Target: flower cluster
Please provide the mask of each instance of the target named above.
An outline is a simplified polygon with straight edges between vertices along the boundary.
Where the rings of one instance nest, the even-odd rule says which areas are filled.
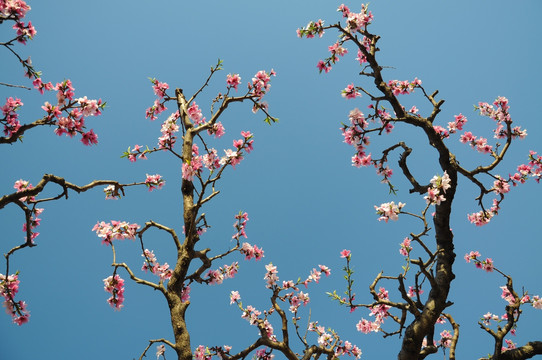
[[[164,186],[165,182],[159,174],[152,175],[146,174],[146,178],[145,182],[146,186],[150,189],[148,190],[151,191],[155,189],[160,189]]]
[[[307,330],[316,333],[318,336],[318,343],[321,347],[325,347],[334,346],[334,358],[345,355],[354,356],[357,358],[360,358],[362,354],[361,350],[355,345],[352,344],[348,341],[344,341],[340,340],[338,335],[334,331],[330,329],[328,334],[324,326],[318,325],[318,322],[310,322]]]
[[[466,132],[460,136],[460,142],[464,143],[468,143],[472,146],[471,147],[482,153],[491,153],[493,149],[492,145],[487,144],[487,139],[482,137],[477,138],[477,137],[470,132]]]
[[[490,222],[491,218],[497,214],[500,209],[499,205],[502,200],[502,197],[501,200],[493,199],[493,204],[490,210],[482,210],[476,213],[468,214],[467,217],[469,221],[477,226],[482,226]]]
[[[450,332],[447,330],[443,330],[440,334],[441,338],[438,342],[438,344],[444,348],[449,348],[451,345],[452,336]]]
[[[154,102],[153,106],[146,109],[146,118],[150,118],[152,120],[156,120],[159,114],[166,110],[165,104],[166,90],[169,89],[169,85],[167,83],[163,83],[153,78],[149,78],[149,79],[153,85],[153,90],[157,97]]]
[[[465,116],[460,113],[459,115],[455,115],[454,118],[455,118],[453,122],[449,122],[448,125],[448,130],[450,134],[456,133],[459,130],[463,130],[463,126],[466,124],[467,120]]]
[[[15,301],[14,299],[19,290],[19,283],[18,274],[9,275],[7,276],[0,273],[0,294],[4,299],[3,305],[6,309],[6,313],[11,315],[13,322],[20,326],[21,325],[26,323],[29,321],[30,313],[26,308],[27,304],[23,301]]]
[[[308,287],[308,283],[313,282],[319,283],[320,278],[322,273],[329,277],[330,273],[330,269],[327,266],[323,265],[318,265],[318,269],[314,268],[313,268],[311,272],[307,278],[303,283],[306,287]]]
[[[212,357],[211,353],[208,348],[202,345],[199,345],[194,352],[194,359],[197,360],[210,360]]]
[[[361,92],[360,94],[355,87],[354,84],[349,84],[345,89],[341,91],[341,96],[347,99],[353,99],[361,96]]]
[[[382,303],[377,303],[370,308],[370,315],[375,317],[375,321],[370,321],[363,318],[360,320],[356,326],[357,330],[361,332],[366,334],[370,332],[376,332],[380,331],[381,325],[383,324],[385,317],[386,319],[389,315],[388,311],[391,307]],[[389,300],[389,296],[388,292],[384,287],[380,287],[377,296],[379,300],[383,300],[385,301]]]
[[[162,136],[158,138],[158,143],[159,149],[173,149],[175,143],[177,138],[174,134],[179,131],[179,125],[176,123],[180,116],[179,111],[175,111],[177,112],[171,114],[164,122],[161,127],[161,132]],[[140,158],[145,158],[144,151],[140,156]]]
[[[300,38],[306,37],[307,38],[314,38],[316,34],[320,37],[322,37],[324,33],[324,24],[323,20],[319,19],[318,21],[314,22],[312,21],[307,24],[304,28],[297,29],[297,36]]]
[[[401,209],[407,204],[400,202],[396,205],[393,201],[388,203],[384,203],[379,206],[374,206],[377,214],[381,216],[377,219],[380,221],[384,220],[387,223],[389,219],[394,221],[398,220],[398,216],[401,212]]]
[[[493,260],[490,258],[486,258],[485,260],[481,260],[478,258],[482,255],[477,251],[471,251],[471,252],[465,255],[464,258],[468,264],[469,263],[471,262],[471,259],[474,263],[476,268],[482,269],[486,271],[487,272],[492,272],[494,268]]]
[[[362,32],[374,19],[372,12],[368,11],[368,5],[362,4],[360,13],[355,13],[350,11],[348,7],[343,4],[339,6],[338,11],[342,12],[342,16],[347,19],[347,25],[346,30],[352,33],[358,32]]]
[[[124,297],[124,280],[117,274],[113,275],[115,276],[110,276],[103,280],[104,284],[104,290],[112,295],[107,301],[115,310],[119,310],[123,307]]]
[[[12,27],[16,32],[16,40],[22,44],[26,44],[26,42],[29,38],[31,40],[36,33],[36,31],[31,22],[29,21],[27,25],[21,21],[26,15],[26,14],[31,8],[25,1],[21,0],[4,0],[0,2],[0,17],[4,20],[12,20],[16,22]]]
[[[159,99],[162,99],[167,96],[166,91],[168,88],[169,90],[169,84],[160,82],[154,78],[150,78],[152,79],[149,79],[153,85],[153,89],[155,94],[157,95]]]
[[[206,119],[203,115],[201,110],[194,100],[187,109],[187,113],[191,121],[193,121],[195,125],[199,126],[200,125],[204,123],[205,123]]]
[[[234,222],[233,226],[236,230],[236,232],[232,237],[232,239],[239,241],[240,237],[242,236],[247,239],[246,230],[245,232],[246,225],[249,219],[247,213],[245,212],[240,211],[235,217],[236,221]]]
[[[420,87],[422,82],[417,78],[416,77],[413,81],[403,80],[405,81],[393,80],[388,81],[388,85],[393,94],[397,96],[397,95],[404,94],[409,94],[414,91],[415,87]]]
[[[256,73],[252,79],[252,81],[248,83],[248,90],[250,91],[250,95],[257,100],[254,104],[252,111],[255,113],[260,109],[266,110],[268,106],[267,103],[263,102],[262,101],[263,96],[268,92],[271,86],[270,81],[270,76],[276,76],[276,72],[272,69],[268,74],[266,71],[261,70]]]
[[[406,236],[402,243],[400,243],[400,247],[399,251],[401,255],[406,256],[404,257],[409,256],[409,255],[412,250],[411,241],[412,240],[407,237]]]
[[[45,210],[42,208],[37,208],[33,207],[31,211],[31,215],[29,220],[30,230],[30,238],[26,240],[34,243],[34,239],[39,235],[39,232],[32,231],[40,224],[41,219],[37,217]],[[20,179],[15,182],[13,187],[16,189],[17,193],[28,189],[32,189],[34,186],[27,181]],[[20,201],[30,203],[35,201],[35,196],[29,197],[22,197],[19,199]],[[22,227],[22,231],[28,233],[27,228],[27,222],[25,222]]]
[[[256,245],[252,245],[246,242],[244,242],[241,247],[240,251],[244,256],[245,254],[245,260],[249,260],[253,258],[257,261],[263,258],[264,256],[264,252],[262,248],[260,248]]]
[[[271,263],[269,263],[269,264],[265,266],[267,272],[266,273],[264,277],[267,283],[266,288],[271,288],[276,285],[276,284],[279,279],[278,274],[277,267],[275,266]]]
[[[86,145],[97,144],[98,138],[91,128],[89,132],[84,132],[85,126],[85,118],[91,116],[97,116],[101,115],[101,110],[107,105],[100,100],[90,100],[86,97],[75,99],[74,89],[69,79],[57,84],[52,89],[57,90],[57,104],[53,105],[46,101],[42,107],[46,114],[44,118],[47,124],[56,125],[54,132],[59,136],[64,134],[70,137],[74,136],[78,133],[82,135],[81,142]]]
[[[160,281],[164,281],[170,279],[172,275],[172,271],[169,267],[168,262],[161,265],[157,261],[155,254],[147,249],[145,249],[142,255],[145,259],[141,270],[146,272],[149,270],[160,278]]]
[[[134,240],[137,232],[137,230],[141,227],[137,224],[130,224],[126,222],[122,221],[113,221],[112,219],[111,223],[99,222],[92,228],[92,231],[95,231],[98,237],[102,238],[102,244],[111,245],[113,240],[119,240],[130,239]]]
[[[33,231],[35,228],[40,225],[40,223],[41,219],[37,217],[45,210],[42,208],[34,208],[31,210],[32,214],[29,221],[30,225],[30,240],[33,244],[34,242],[33,240],[41,233]],[[27,232],[27,225],[26,221],[23,225],[22,230],[23,232]]]
[[[237,274],[239,267],[238,262],[235,262],[230,265],[225,265],[217,270],[209,270],[207,274],[208,279],[204,280],[209,284],[212,285],[216,284],[217,285],[221,284],[225,279],[232,278]]]
[[[236,91],[238,88],[238,86],[241,82],[241,76],[240,78],[239,74],[228,74],[227,77],[227,84],[229,88],[233,87]]]
[[[56,125],[54,132],[60,136],[64,134],[72,137],[78,133],[82,135],[81,142],[86,145],[97,144],[97,135],[91,130],[85,133],[85,118],[91,116],[99,116],[105,105],[101,100],[90,100],[86,97],[74,99],[74,90],[70,80],[66,80],[53,86],[46,86],[41,83],[41,79],[37,78],[34,82],[35,86],[43,93],[43,89],[48,90],[57,90],[57,104],[53,105],[46,101],[42,107],[46,114],[43,120],[46,125]],[[4,126],[4,134],[9,138],[16,136],[21,126],[16,112],[23,104],[20,99],[14,99],[10,96],[2,108],[3,117],[0,121]]]
[[[1,107],[2,111],[3,117],[0,121],[4,126],[3,132],[8,138],[17,133],[20,129],[21,125],[18,119],[18,115],[17,111],[23,104],[21,100],[17,98],[14,99],[11,97],[6,99],[6,103]]]
[[[443,194],[451,187],[450,182],[451,181],[446,171],[445,171],[442,177],[440,176],[434,176],[430,181],[432,186],[427,189],[427,194],[424,198],[427,204],[436,205],[440,205],[441,202],[446,200]]]

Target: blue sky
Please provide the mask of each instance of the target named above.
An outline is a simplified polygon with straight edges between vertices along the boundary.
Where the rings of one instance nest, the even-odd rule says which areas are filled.
[[[310,288],[312,320],[338,331],[342,337],[360,346],[366,359],[396,357],[401,339],[382,339],[380,335],[355,332],[355,324],[368,313],[360,309],[352,314],[329,301],[324,292],[344,289],[339,252],[345,248],[353,250],[358,301],[369,302],[368,286],[380,270],[394,276],[402,270],[398,244],[419,225],[406,217],[390,224],[378,223],[373,205],[389,201],[404,201],[413,213],[423,208],[423,198],[408,195],[408,185],[397,175],[398,196],[392,197],[372,169],[355,169],[350,163],[352,149],[343,143],[339,128],[353,107],[366,108],[368,99],[344,100],[339,91],[350,83],[370,85],[361,77],[352,51],[327,74],[318,74],[316,63],[328,55],[327,47],[335,42],[336,34],[329,32],[321,39],[299,40],[294,31],[312,20],[325,19],[328,24],[338,20],[337,1],[222,1],[92,2],[56,1],[46,2],[31,1],[32,11],[27,15],[39,32],[33,41],[18,50],[25,57],[30,55],[46,81],[72,80],[77,96],[100,97],[109,104],[103,115],[88,122],[100,138],[97,147],[84,147],[77,139],[57,138],[50,129],[39,129],[25,135],[25,142],[3,147],[0,193],[10,193],[14,182],[21,178],[36,184],[44,173],[53,173],[81,185],[96,179],[115,179],[122,182],[143,181],[146,173],[163,175],[167,182],[162,191],[149,193],[143,188],[129,188],[125,199],[106,202],[100,189],[44,205],[37,247],[19,252],[11,259],[11,270],[20,269],[20,298],[27,302],[31,313],[30,323],[18,328],[5,313],[0,317],[1,357],[20,360],[55,357],[59,359],[138,358],[150,338],[172,337],[166,304],[156,292],[127,283],[125,309],[115,313],[107,304],[102,279],[110,275],[111,253],[90,230],[97,221],[124,220],[141,224],[151,219],[181,231],[180,163],[166,154],[154,154],[149,160],[130,163],[119,155],[133,144],[154,146],[160,134],[160,119],[153,123],[143,116],[155,98],[148,77],[154,77],[190,94],[197,90],[218,58],[224,59],[224,68],[198,102],[205,112],[216,93],[222,90],[227,73],[239,73],[246,83],[257,70],[274,68],[277,74],[267,99],[271,112],[281,120],[271,128],[245,104],[232,106],[222,119],[228,133],[215,147],[228,148],[242,129],[254,132],[256,150],[234,171],[228,170],[218,187],[223,193],[205,208],[211,227],[202,244],[216,251],[229,247],[234,214],[243,209],[251,216],[247,230],[249,241],[265,248],[265,260],[257,263],[241,261],[240,275],[220,286],[194,287],[188,319],[193,345],[233,345],[236,352],[254,340],[257,333],[229,303],[228,292],[239,289],[244,303],[263,309],[270,307],[263,279],[267,262],[277,265],[282,280],[302,278],[320,263],[331,267],[333,275]],[[469,118],[469,130],[491,138],[492,121],[474,114],[472,105],[504,96],[508,97],[514,122],[528,130],[528,138],[514,143],[499,173],[506,175],[525,161],[529,150],[541,151],[542,126],[539,121],[537,84],[542,81],[539,18],[542,6],[538,1],[492,2],[375,1],[369,5],[375,17],[372,32],[381,35],[379,58],[387,80],[420,78],[428,91],[437,90],[446,101],[437,123],[444,126],[461,112]],[[476,190],[461,178],[452,221],[458,255],[450,299],[456,304],[449,310],[462,327],[457,358],[483,357],[493,349],[489,338],[476,323],[485,312],[504,313],[505,302],[500,297],[501,277],[477,271],[461,257],[472,249],[493,258],[499,268],[514,277],[515,288],[542,295],[539,265],[542,246],[538,229],[540,189],[534,182],[512,189],[499,216],[482,229],[469,224],[465,215],[476,211]],[[428,181],[437,171],[435,154],[417,132],[398,127],[391,138],[373,139],[375,150],[402,138],[414,149],[411,163],[418,177]],[[23,240],[21,211],[11,205],[0,212],[2,254]],[[21,118],[29,122],[42,116],[41,103],[55,100],[53,95],[1,87],[0,98],[15,96],[22,98]],[[523,344],[542,332],[539,310],[525,309],[514,341]],[[3,51],[0,81],[28,85],[14,57]],[[174,262],[174,248],[162,234],[155,232],[146,241],[161,261]],[[464,166],[475,166],[487,160],[453,138],[449,144]],[[142,264],[137,244],[127,241],[118,246],[118,255],[136,269]],[[406,108],[416,104],[422,113],[428,109],[419,92],[402,99]],[[2,40],[13,31],[4,25],[0,30]],[[359,11],[361,3],[346,2],[353,11]]]

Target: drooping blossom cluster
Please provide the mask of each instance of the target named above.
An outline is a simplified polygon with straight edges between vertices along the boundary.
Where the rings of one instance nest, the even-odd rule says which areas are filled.
[[[446,200],[444,193],[451,187],[450,182],[451,181],[446,171],[445,170],[443,176],[434,176],[430,181],[432,186],[427,189],[427,194],[424,198],[427,204],[436,205],[440,205],[441,202]]]
[[[438,344],[444,348],[449,348],[451,345],[452,338],[452,334],[447,330],[443,330],[440,334],[441,338],[438,342]]]
[[[146,174],[146,178],[145,182],[146,186],[150,189],[148,190],[151,191],[155,189],[161,189],[165,184],[165,180],[163,180],[161,175],[157,174],[153,175]]]
[[[5,136],[9,137],[18,132],[21,126],[21,125],[18,119],[18,115],[17,111],[23,104],[21,100],[17,98],[10,97],[6,99],[6,103],[2,107],[2,111],[3,117],[0,121],[0,123],[4,125],[3,131]]]
[[[207,279],[205,280],[208,284],[213,285],[218,285],[222,283],[225,279],[232,278],[237,274],[239,267],[238,262],[235,262],[230,265],[225,265],[217,270],[209,270],[207,274]]]
[[[12,317],[13,322],[20,326],[21,325],[26,323],[29,321],[30,313],[27,309],[27,304],[23,301],[15,301],[15,297],[19,290],[19,284],[18,273],[6,276],[6,275],[0,273],[0,296],[4,297],[3,305],[6,309],[6,313]]]
[[[142,255],[144,257],[144,261],[141,270],[147,272],[148,270],[155,275],[159,276],[161,282],[170,279],[172,275],[172,271],[169,267],[169,265],[167,262],[162,265],[158,262],[154,253],[155,252],[145,249]]]
[[[130,239],[134,240],[137,232],[137,230],[141,227],[137,224],[131,224],[127,222],[123,221],[116,221],[112,220],[111,223],[102,222],[98,222],[92,229],[92,231],[95,231],[98,237],[102,238],[102,244],[108,245],[112,244],[112,240],[119,240]]]
[[[363,318],[360,320],[356,326],[357,330],[361,332],[366,334],[370,332],[376,332],[380,331],[381,326],[386,318],[389,316],[388,310],[390,309],[390,306],[382,303],[377,303],[370,308],[370,315],[375,317],[375,321],[370,321]],[[385,301],[389,300],[389,296],[388,292],[384,287],[380,287],[377,296],[379,300],[383,300]]]
[[[487,257],[484,261],[479,259],[481,255],[478,251],[471,251],[471,252],[465,255],[464,258],[468,264],[469,263],[471,262],[471,259],[474,263],[476,268],[482,269],[486,271],[487,272],[492,272],[494,268],[494,264],[492,259]]]
[[[42,208],[35,208],[34,206],[31,210],[31,215],[29,220],[30,228],[30,238],[26,240],[34,244],[34,240],[40,233],[33,230],[40,225],[41,219],[37,217],[45,210]],[[33,185],[28,181],[20,179],[14,183],[14,188],[18,192],[33,188]],[[35,201],[35,196],[29,197],[22,197],[19,199],[20,201],[30,203]],[[22,231],[28,234],[27,227],[27,222],[23,223]]]
[[[107,301],[115,310],[119,310],[123,307],[124,297],[124,280],[117,274],[113,275],[115,276],[110,276],[104,280],[104,290],[112,295]]]
[[[384,220],[387,223],[389,219],[394,221],[398,220],[398,216],[401,212],[401,209],[407,204],[400,202],[396,205],[393,201],[388,203],[384,203],[379,206],[374,206],[377,214],[381,216],[377,219],[380,221]]]

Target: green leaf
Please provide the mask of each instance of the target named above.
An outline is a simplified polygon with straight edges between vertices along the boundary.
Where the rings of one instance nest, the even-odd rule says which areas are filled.
[[[280,119],[269,116],[267,116],[264,120],[264,122],[270,125],[272,124],[270,123],[274,123],[279,121],[278,120]]]

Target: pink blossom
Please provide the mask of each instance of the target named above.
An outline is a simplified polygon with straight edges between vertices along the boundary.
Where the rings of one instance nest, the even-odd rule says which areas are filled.
[[[345,89],[341,91],[341,96],[346,98],[347,99],[353,99],[361,96],[361,93],[358,92],[354,86],[354,84],[349,84]]]
[[[351,252],[352,251],[348,250],[345,249],[340,252],[341,258],[348,258],[349,260],[351,253]]]
[[[383,220],[387,223],[390,219],[394,221],[398,220],[398,215],[400,214],[401,210],[406,204],[400,202],[396,205],[393,201],[389,203],[382,203],[379,207],[375,206],[375,209],[378,216],[380,214],[379,221]]]
[[[238,291],[231,291],[230,296],[230,305],[241,300],[241,299],[240,295]]]
[[[399,250],[400,254],[407,257],[412,249],[411,245],[411,240],[407,237],[405,237],[405,238],[401,244],[400,243],[400,248]]]
[[[89,146],[90,145],[99,143],[98,142],[98,136],[94,133],[92,129],[89,132],[85,133],[82,134],[81,142],[85,145]]]
[[[155,94],[161,99],[165,97],[166,95],[166,90],[169,89],[169,85],[166,83],[159,82],[158,80],[154,79],[150,79],[153,84],[153,89]]]
[[[532,306],[537,309],[542,309],[542,297],[537,296],[539,295],[534,295],[532,299]]]
[[[233,87],[236,91],[238,89],[238,85],[239,85],[241,81],[241,76],[240,78],[239,74],[228,74],[227,77],[227,84],[229,87]]]
[[[148,190],[151,191],[155,189],[160,189],[164,186],[165,182],[159,174],[152,175],[146,174],[146,178],[145,182],[146,186],[150,189]]]
[[[451,342],[452,336],[448,330],[445,330],[440,333],[441,338],[439,341],[440,345],[445,348],[449,348],[451,346]]]
[[[499,176],[498,177],[497,175],[498,179],[494,181],[493,186],[493,191],[497,194],[504,194],[510,191],[510,185],[504,180]]]
[[[119,310],[123,307],[124,297],[124,280],[117,274],[107,278],[103,280],[104,282],[104,290],[112,295],[107,301],[115,310]]]
[[[203,116],[201,111],[195,101],[193,101],[187,111],[189,117],[196,125],[200,125],[204,123],[206,119]]]

